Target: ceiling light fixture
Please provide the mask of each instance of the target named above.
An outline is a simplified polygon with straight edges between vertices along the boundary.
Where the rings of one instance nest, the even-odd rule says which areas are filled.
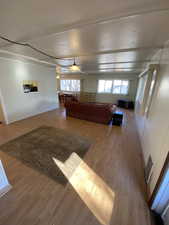
[[[72,66],[70,67],[71,71],[75,72],[80,71],[80,69],[78,65],[76,64],[75,59],[74,57],[74,62]]]

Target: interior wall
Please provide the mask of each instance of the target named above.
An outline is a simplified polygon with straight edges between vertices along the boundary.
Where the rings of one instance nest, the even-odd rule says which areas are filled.
[[[150,189],[150,195],[154,189],[158,179],[169,149],[169,103],[169,48],[167,42],[164,49],[157,53],[153,58],[160,57],[160,67],[157,78],[155,89],[149,111],[148,116],[140,112],[140,107],[138,102],[136,100],[136,107],[135,111],[136,115],[136,119],[141,140],[144,158],[145,164],[147,164],[148,157],[151,155],[153,163],[153,172],[150,181],[149,185]]]
[[[77,75],[66,75],[62,76],[62,79],[80,79],[82,80],[82,84],[81,91],[93,93],[96,93],[96,101],[101,102],[105,102],[116,103],[118,99],[136,100],[135,99],[137,89],[138,79],[138,78],[137,74],[123,74],[125,75],[119,74],[113,74],[107,73],[109,74],[101,74],[97,75],[95,74]],[[112,79],[126,79],[130,81],[129,90],[129,91],[128,95],[122,95],[108,94],[98,93],[97,94],[98,82],[99,79],[111,80]]]
[[[6,116],[6,123],[9,123],[26,118],[40,113],[55,109],[58,103],[58,99],[56,93],[56,79],[55,68],[45,66],[36,64],[32,64],[14,60],[0,58],[0,85],[1,93],[3,100],[3,105]],[[23,80],[34,80],[38,82],[38,92],[24,93],[23,88]]]
[[[3,110],[1,102],[1,99],[0,102],[0,122],[4,122],[4,117]]]

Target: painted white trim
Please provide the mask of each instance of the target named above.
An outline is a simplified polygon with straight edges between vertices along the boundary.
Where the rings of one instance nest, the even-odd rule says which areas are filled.
[[[166,215],[169,209],[169,202],[163,213],[162,214],[163,221],[165,219],[165,215]]]
[[[28,60],[27,62],[24,62],[20,59],[17,59],[11,58],[7,56],[6,57],[2,56],[0,56],[0,58],[8,60],[16,61],[19,62],[17,61],[21,62],[21,61],[24,63],[31,63],[31,64],[35,62],[36,63],[46,65],[53,67],[56,67],[56,64],[44,61],[45,60],[40,60],[33,57],[22,55],[17,53],[9,52],[11,51],[1,50],[0,48],[0,53],[4,53],[9,55],[9,56],[20,57],[23,59]]]
[[[139,79],[140,78],[147,74],[149,70],[149,68],[147,68],[139,75]]]
[[[169,168],[168,168],[166,173],[165,173],[164,177],[157,194],[152,205],[152,209],[156,211],[157,213],[162,214],[165,210],[168,204],[169,200],[169,195],[168,191],[169,183]]]

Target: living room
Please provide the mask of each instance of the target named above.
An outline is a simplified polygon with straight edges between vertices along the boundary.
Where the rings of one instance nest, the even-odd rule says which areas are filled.
[[[169,18],[169,3],[164,0],[133,1],[111,0],[106,3],[101,1],[51,1],[25,1],[15,0],[11,2],[2,1],[0,11],[0,158],[0,225],[75,225],[110,225],[117,224],[144,225],[169,224],[168,168],[169,162],[168,143],[169,137],[169,103],[169,52],[168,48],[169,32],[168,24]]]

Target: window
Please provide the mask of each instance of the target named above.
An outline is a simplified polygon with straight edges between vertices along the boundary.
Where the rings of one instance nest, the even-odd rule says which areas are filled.
[[[110,80],[99,80],[98,91],[98,92],[103,93],[111,93],[112,85],[112,81]]]
[[[148,114],[151,104],[153,96],[154,90],[155,90],[155,86],[157,78],[157,70],[155,69],[152,74],[150,86],[148,96],[146,105],[145,109],[145,113],[147,117],[148,115]]]
[[[98,87],[98,92],[101,93],[108,93],[119,94],[126,95],[128,94],[129,82],[128,80],[99,80]]]
[[[68,91],[79,92],[80,90],[80,80],[60,80],[60,87],[62,91]]]
[[[129,81],[125,80],[114,80],[113,84],[113,88],[112,93],[115,94],[121,94],[125,95],[129,93],[128,92]]]
[[[141,103],[142,105],[145,91],[145,89],[148,77],[148,74],[145,75],[141,77],[140,77],[138,86],[136,98],[136,102],[139,102],[140,105]]]

